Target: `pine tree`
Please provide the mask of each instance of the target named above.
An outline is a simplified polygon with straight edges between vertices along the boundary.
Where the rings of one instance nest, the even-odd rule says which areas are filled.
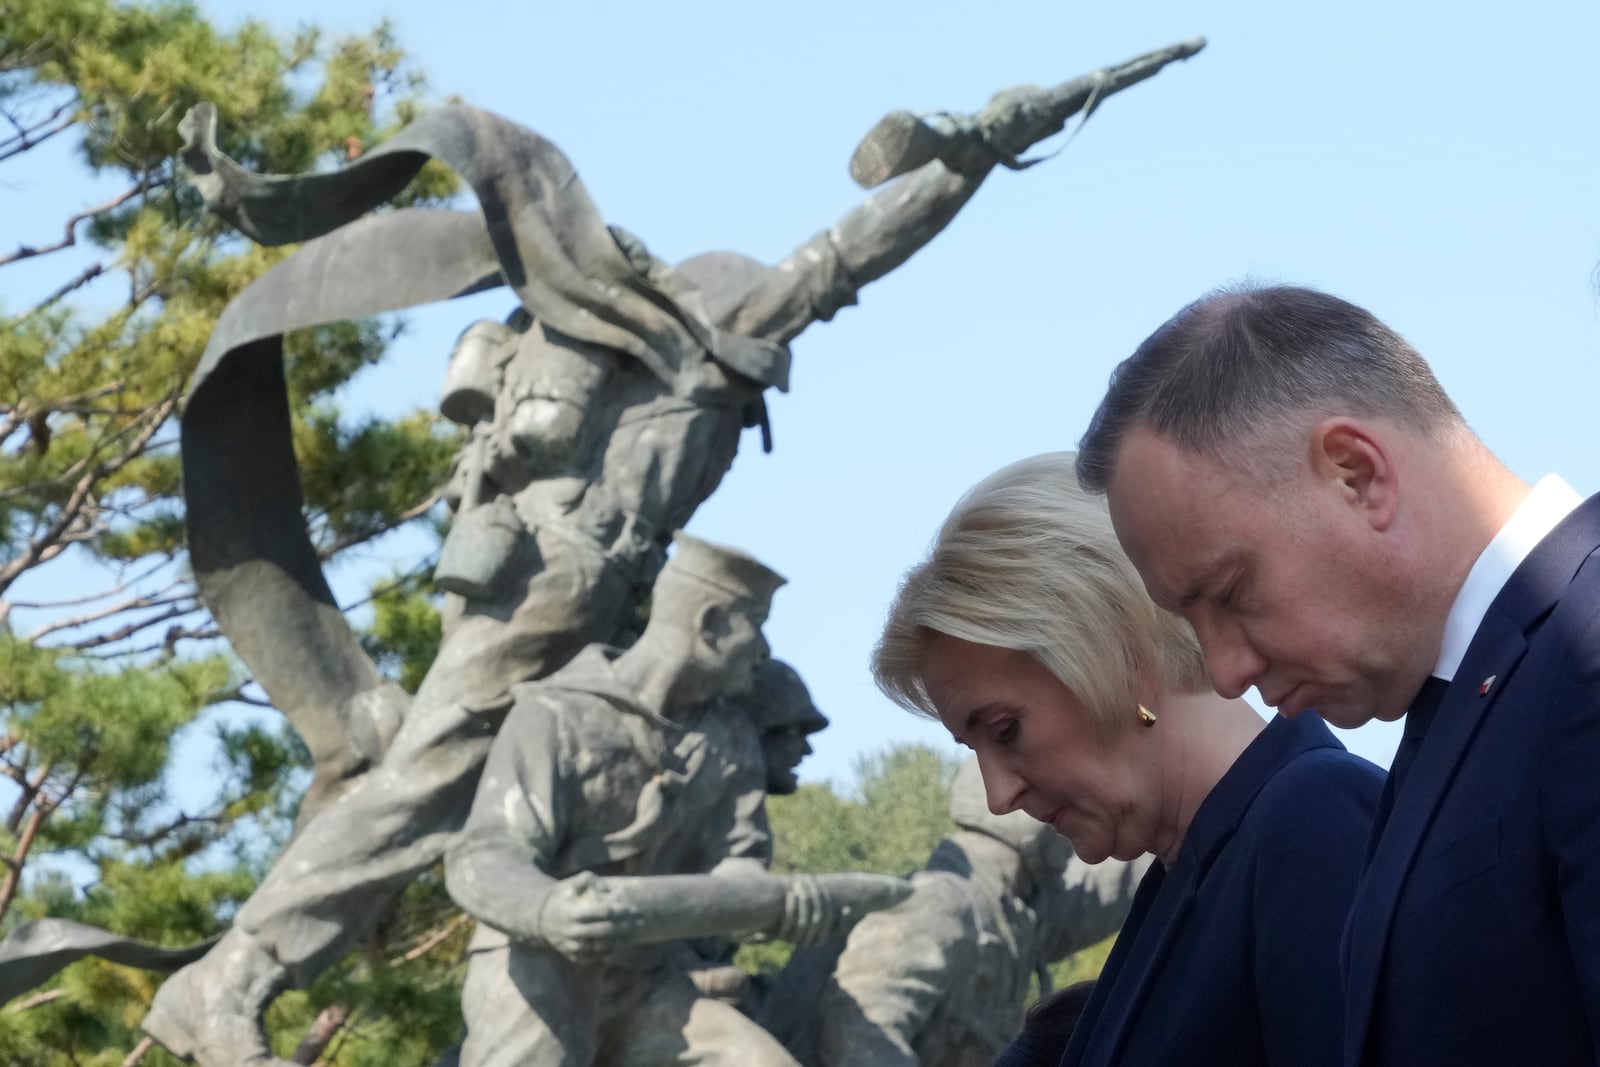
[[[841,797],[830,784],[803,784],[793,796],[769,799],[768,806],[777,846],[773,867],[778,873],[805,872],[862,871],[902,876],[921,869],[937,842],[957,828],[949,817],[950,789],[959,761],[924,745],[903,744],[857,758],[853,766],[854,780]]]
[[[202,98],[218,105],[227,152],[259,172],[303,172],[351,158],[412,116],[425,86],[386,27],[331,43],[309,28],[284,39],[256,22],[223,32],[187,3],[96,0],[0,0],[0,171],[13,191],[73,185],[85,206],[60,218],[28,211],[28,194],[12,195],[0,268],[0,682],[0,814],[0,934],[28,916],[72,917],[159,944],[185,944],[215,934],[251,889],[289,831],[305,776],[305,752],[278,716],[269,713],[217,636],[185,570],[175,415],[186,382],[227,300],[291,250],[256,248],[207,215],[176,161],[181,116]],[[287,365],[310,524],[325,559],[430,512],[457,442],[429,413],[352,423],[337,407],[338,390],[381,356],[399,323],[385,320],[325,327],[288,338]],[[424,879],[364,951],[307,993],[282,999],[269,1020],[281,1045],[320,1041],[339,1064],[427,1062],[456,1035],[453,971],[466,932],[434,880]],[[147,1065],[173,1062],[141,1042],[136,1026],[161,976],[85,960],[0,1015],[0,1063],[118,1065],[134,1050]],[[381,597],[371,648],[404,680],[406,663],[430,654],[427,589],[408,573]],[[451,177],[430,167],[400,203],[434,202],[451,194]],[[174,739],[210,735],[210,767],[174,761]]]
[[[290,834],[307,771],[304,747],[244,677],[197,598],[185,566],[175,416],[185,384],[224,305],[253,279],[293,250],[257,248],[208,215],[176,163],[179,119],[200,99],[217,104],[223,151],[258,173],[304,173],[354,157],[412,116],[425,87],[387,29],[328,43],[310,28],[285,38],[254,22],[223,32],[187,3],[158,0],[0,0],[0,172],[9,191],[69,180],[83,189],[82,207],[42,218],[13,194],[0,264],[0,774],[0,935],[26,917],[71,917],[161,945],[190,944],[221,931]],[[286,364],[310,527],[325,560],[434,511],[435,496],[459,442],[428,413],[354,423],[338,409],[339,390],[381,357],[399,322],[386,320],[321,327],[287,338]],[[458,1036],[460,960],[472,925],[449,902],[436,872],[417,881],[362,948],[307,990],[279,997],[266,1019],[275,1047],[298,1062],[360,1067],[429,1064]],[[946,809],[953,761],[915,745],[860,762],[849,794],[814,785],[772,803],[779,871],[864,870],[908,874],[951,827]],[[0,1013],[0,1063],[46,1067],[175,1063],[136,1030],[162,975],[84,960]],[[439,647],[439,625],[424,560],[375,587],[363,643],[385,672],[413,691]],[[396,206],[442,200],[454,187],[443,168],[428,167]],[[174,741],[201,732],[211,737],[209,765],[175,759]]]

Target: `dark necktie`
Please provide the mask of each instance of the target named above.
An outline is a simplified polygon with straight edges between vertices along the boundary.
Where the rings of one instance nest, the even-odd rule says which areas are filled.
[[[1380,798],[1374,820],[1374,831],[1369,849],[1369,856],[1391,813],[1396,796],[1410,770],[1449,685],[1447,680],[1430,676],[1412,702],[1408,710],[1403,734],[1390,768],[1386,785]]]
[[[1409,772],[1423,741],[1424,736],[1437,712],[1449,684],[1445,679],[1429,676],[1409,708],[1401,741],[1390,769],[1390,776],[1397,791]]]

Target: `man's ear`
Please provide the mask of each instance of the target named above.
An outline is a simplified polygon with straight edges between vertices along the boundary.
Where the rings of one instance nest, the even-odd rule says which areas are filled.
[[[1383,531],[1391,526],[1398,511],[1399,478],[1394,453],[1386,441],[1382,426],[1371,421],[1344,416],[1331,416],[1320,421],[1311,430],[1309,463],[1312,474],[1318,483],[1336,492],[1344,504],[1360,511],[1374,530]]]
[[[699,609],[697,616],[697,628],[701,641],[711,650],[715,652],[720,651],[729,634],[729,616],[725,607],[718,604],[708,604]]]

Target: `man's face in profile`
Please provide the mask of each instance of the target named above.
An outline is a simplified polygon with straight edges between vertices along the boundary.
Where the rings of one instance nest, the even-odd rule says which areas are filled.
[[[1335,725],[1351,729],[1375,717],[1401,716],[1417,682],[1409,682],[1405,619],[1394,618],[1393,599],[1367,526],[1336,483],[1318,479],[1305,462],[1268,485],[1211,457],[1186,450],[1143,426],[1134,426],[1123,440],[1107,496],[1115,532],[1157,605],[1188,620],[1198,636],[1215,690],[1233,699],[1255,686],[1264,702],[1290,717],[1311,709]]]
[[[757,669],[753,691],[742,701],[747,712],[758,731],[767,773],[767,792],[774,795],[790,795],[798,789],[797,766],[812,750],[808,736],[826,727],[828,720],[816,707],[806,686],[792,666],[781,660],[769,659]]]
[[[772,725],[763,731],[761,741],[767,769],[767,791],[773,795],[791,795],[799,788],[797,769],[802,760],[813,752],[808,739],[810,730],[800,723]]]
[[[727,600],[702,595],[701,599],[711,601],[692,609],[696,620],[693,661],[701,678],[706,698],[716,695],[736,696],[748,693],[756,681],[758,669],[769,659],[770,649],[762,631],[767,615],[766,604],[746,598]]]

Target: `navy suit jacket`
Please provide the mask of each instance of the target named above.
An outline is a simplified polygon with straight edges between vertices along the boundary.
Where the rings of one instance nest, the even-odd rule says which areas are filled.
[[[1384,777],[1377,767],[1345,751],[1320,719],[1310,713],[1294,719],[1277,718],[1255,739],[1200,805],[1170,872],[1155,864],[1141,882],[1133,906],[1063,1057],[1062,1065],[1092,1067],[1186,1064],[1234,1067],[1340,1064],[1342,1020],[1338,948]]]
[[[1594,497],[1563,521],[1517,569],[1487,613],[1438,709],[1384,827],[1379,828],[1347,930],[1346,1063],[1415,1067],[1526,1064],[1552,1067],[1600,1063],[1600,663],[1600,497]]]

